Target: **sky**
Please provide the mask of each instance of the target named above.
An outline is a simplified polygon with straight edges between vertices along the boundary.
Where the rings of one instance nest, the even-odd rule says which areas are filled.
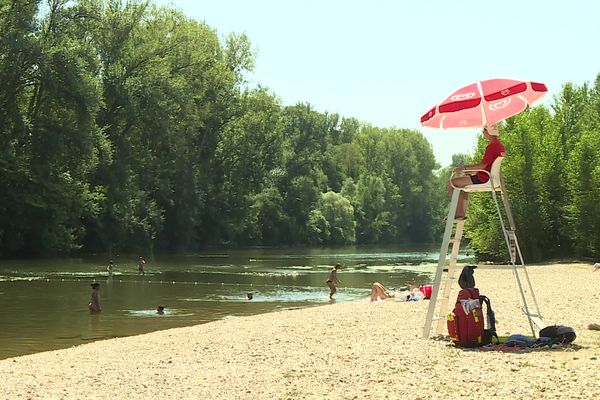
[[[508,78],[545,83],[550,91],[540,103],[549,107],[567,81],[579,85],[593,81],[600,72],[600,25],[597,18],[600,13],[600,2],[593,0],[550,1],[526,0],[487,1],[483,0],[344,0],[154,0],[157,5],[170,5],[182,11],[189,17],[207,23],[223,39],[228,33],[247,34],[256,53],[256,67],[247,77],[251,86],[262,85],[279,97],[285,106],[307,101],[319,112],[337,113],[344,117],[352,117],[382,128],[405,128],[419,130],[431,144],[436,160],[443,166],[450,165],[452,154],[473,152],[479,130],[449,131],[420,127],[420,116],[459,88],[475,81],[493,78]]]

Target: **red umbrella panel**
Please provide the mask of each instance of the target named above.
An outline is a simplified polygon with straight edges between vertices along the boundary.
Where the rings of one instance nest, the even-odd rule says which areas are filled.
[[[542,98],[547,92],[546,84],[534,82],[527,82],[509,79],[491,79],[473,83],[458,90],[452,94],[442,102],[431,109],[421,117],[421,124],[426,127],[435,128],[479,128],[487,124],[497,123],[521,112]]]

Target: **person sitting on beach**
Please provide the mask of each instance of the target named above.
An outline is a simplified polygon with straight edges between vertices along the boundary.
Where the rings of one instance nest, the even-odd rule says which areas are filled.
[[[342,268],[341,264],[340,263],[336,263],[334,267],[335,268],[332,268],[330,272],[327,280],[326,283],[330,290],[329,298],[333,300],[333,295],[336,293],[337,289],[335,285],[340,283],[340,281],[338,277],[337,276],[337,271]]]
[[[425,296],[421,291],[419,288],[410,288],[410,287],[407,289],[403,289],[398,293],[395,295],[396,300],[401,302],[414,301],[416,302],[421,300],[425,298]]]
[[[247,292],[247,298],[248,300],[252,300],[253,298],[253,293],[249,292],[248,294]]]
[[[393,298],[395,297],[395,293],[390,293],[385,287],[385,286],[378,282],[376,282],[372,285],[371,294],[371,303],[380,299],[383,300]]]
[[[91,313],[100,313],[101,311],[100,305],[99,302],[99,294],[100,284],[96,282],[91,284],[92,290],[90,301],[88,305],[88,307]]]
[[[164,315],[164,306],[160,305],[157,307],[156,314],[160,315]]]

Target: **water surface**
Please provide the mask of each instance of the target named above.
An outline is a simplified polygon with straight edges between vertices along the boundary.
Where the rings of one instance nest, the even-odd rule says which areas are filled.
[[[372,283],[378,281],[391,288],[430,282],[438,259],[438,250],[431,246],[418,248],[260,249],[215,252],[187,255],[163,255],[146,258],[146,275],[138,275],[136,256],[114,256],[115,266],[112,278],[106,271],[108,260],[95,257],[74,259],[11,261],[0,261],[0,359],[42,351],[63,348],[102,339],[134,335],[167,328],[186,326],[237,316],[325,304],[329,302],[325,280],[333,264],[340,262],[345,266],[339,274],[342,283],[336,296],[336,301],[349,301],[368,297]],[[90,284],[95,281],[101,282],[100,299],[102,310],[101,315],[91,315],[87,308],[91,291]],[[156,315],[157,305],[165,306],[165,315]],[[253,292],[253,300],[248,301],[246,295]]]

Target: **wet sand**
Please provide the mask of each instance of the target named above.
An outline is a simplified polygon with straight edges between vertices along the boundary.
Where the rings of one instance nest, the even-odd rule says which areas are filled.
[[[573,346],[519,353],[457,349],[445,341],[420,338],[429,301],[402,303],[393,301],[340,303],[305,309],[234,318],[186,328],[179,328],[142,335],[96,342],[63,350],[47,352],[0,361],[0,399],[359,399],[591,399],[600,396],[600,378],[596,377],[600,362],[600,331],[588,330],[588,323],[600,323],[600,272],[593,273],[591,265],[578,264],[535,265],[528,268],[545,323],[567,325],[576,329],[577,337]],[[526,318],[520,311],[520,299],[511,270],[497,269],[476,269],[475,278],[481,293],[490,297],[498,319],[498,334],[531,333]]]

